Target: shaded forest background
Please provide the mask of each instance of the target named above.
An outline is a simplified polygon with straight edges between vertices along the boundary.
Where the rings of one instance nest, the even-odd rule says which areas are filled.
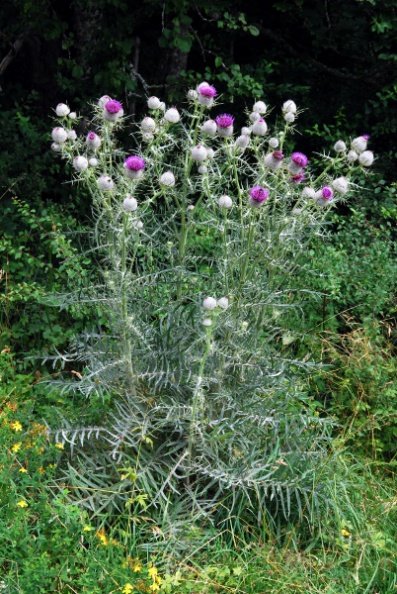
[[[145,96],[154,93],[175,102],[182,100],[188,84],[205,78],[216,84],[225,102],[235,101],[237,110],[251,103],[252,96],[265,98],[270,105],[277,105],[291,96],[304,111],[300,122],[309,133],[310,150],[321,150],[330,135],[369,133],[372,138],[371,148],[379,155],[378,165],[391,181],[395,178],[395,154],[394,137],[397,126],[396,94],[397,28],[397,9],[395,0],[326,0],[322,3],[303,0],[285,0],[264,4],[260,1],[172,1],[144,0],[138,3],[118,0],[80,1],[14,0],[2,4],[0,11],[1,28],[0,47],[1,160],[0,171],[3,188],[22,175],[26,179],[18,181],[23,191],[48,193],[57,200],[65,199],[65,193],[52,180],[53,159],[47,150],[51,110],[60,101],[67,102],[75,109],[105,93],[121,99],[127,113],[139,116],[145,108]]]
[[[354,308],[360,322],[365,318],[394,319],[394,244],[397,213],[394,197],[396,176],[397,82],[397,8],[395,0],[329,0],[314,2],[307,0],[281,0],[277,2],[230,0],[226,1],[144,0],[138,3],[119,0],[32,1],[10,0],[0,6],[0,173],[3,216],[0,223],[5,287],[3,292],[2,343],[22,352],[51,348],[65,340],[65,330],[54,311],[35,307],[49,278],[51,284],[62,281],[61,253],[50,235],[54,228],[65,229],[81,224],[90,212],[90,199],[83,191],[65,182],[63,167],[49,148],[53,111],[58,102],[67,102],[72,109],[85,114],[85,105],[106,93],[122,102],[126,113],[139,119],[146,113],[146,98],[157,94],[170,105],[183,103],[187,89],[205,79],[215,85],[225,104],[233,103],[234,114],[242,113],[252,105],[253,97],[277,108],[287,99],[293,99],[303,111],[299,120],[299,148],[309,154],[330,150],[338,137],[347,140],[363,133],[371,135],[370,148],[376,153],[375,176],[363,182],[364,191],[355,193],[348,207],[338,208],[339,248],[332,254],[330,248],[322,261],[318,248],[316,268],[327,268],[329,284],[312,287],[332,294],[332,299],[325,298],[319,317],[334,319],[335,312]],[[90,124],[85,118],[79,122],[79,133],[87,132]],[[66,269],[67,276],[85,274],[84,269]],[[337,329],[345,332],[345,321]],[[394,323],[390,334],[395,339]]]

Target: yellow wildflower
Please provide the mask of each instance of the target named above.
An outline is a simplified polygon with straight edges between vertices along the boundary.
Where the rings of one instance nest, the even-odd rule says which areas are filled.
[[[149,576],[152,578],[153,582],[149,588],[152,592],[158,591],[160,589],[160,585],[163,579],[159,577],[157,568],[155,566],[151,566],[148,570]]]
[[[20,422],[19,421],[15,421],[15,422],[10,423],[10,428],[16,432],[18,432],[22,431],[22,426]]]
[[[122,591],[122,594],[131,594],[133,591],[133,587],[130,583],[126,583]]]
[[[92,531],[92,527],[88,525],[86,525],[85,527],[84,525],[83,532],[88,532]]]
[[[105,546],[108,544],[108,539],[105,534],[104,528],[103,528],[96,532],[96,535],[99,540],[100,540],[102,545]]]
[[[122,566],[131,568],[134,572],[140,572],[142,569],[142,565],[138,558],[131,558],[128,554],[127,556],[127,560],[123,562]]]
[[[22,445],[22,442],[17,442],[19,443],[15,443],[12,447],[11,450],[16,453],[19,451]]]
[[[28,507],[28,503],[26,501],[22,500],[21,500],[15,504],[21,508],[25,508]]]
[[[64,448],[64,444],[61,442],[59,442],[55,444],[55,447],[61,450],[65,449]]]
[[[148,572],[149,576],[154,580],[152,581],[156,581],[156,580],[158,573],[158,571],[156,567],[154,566],[150,567],[149,566]]]
[[[342,529],[341,532],[342,536],[346,537],[350,536],[350,532],[345,529]]]
[[[20,474],[21,473],[26,473],[28,472],[26,468],[22,467],[19,469]]]
[[[33,422],[30,429],[29,433],[33,435],[46,435],[48,430],[46,426],[45,425],[34,422]]]
[[[45,470],[43,466],[42,466],[40,467],[39,468],[39,472],[41,475],[45,474]]]

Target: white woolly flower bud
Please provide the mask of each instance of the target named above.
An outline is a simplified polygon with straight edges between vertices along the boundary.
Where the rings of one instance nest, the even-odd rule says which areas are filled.
[[[259,113],[254,111],[249,116],[250,121],[253,123],[257,121],[260,117],[260,115]]]
[[[367,167],[371,166],[374,160],[374,155],[372,151],[366,150],[368,151],[365,151],[359,155],[358,160],[360,164],[366,167]]]
[[[198,97],[198,94],[196,90],[192,89],[189,89],[187,93],[187,98],[191,101],[196,101]]]
[[[86,143],[89,148],[94,149],[98,149],[101,145],[102,141],[100,137],[95,133],[90,131],[87,135],[86,139]]]
[[[101,175],[97,180],[98,185],[101,190],[104,191],[109,191],[113,189],[114,187],[114,183],[112,179],[107,175]]]
[[[287,100],[287,101],[283,103],[282,110],[283,113],[291,113],[296,114],[297,111],[297,107],[294,101],[290,100]]]
[[[331,185],[336,192],[343,195],[347,193],[349,187],[349,183],[347,178],[345,177],[341,177],[334,179],[331,183]]]
[[[284,120],[288,123],[293,123],[295,120],[296,115],[292,112],[288,112],[284,114]]]
[[[264,119],[260,117],[260,118],[255,121],[252,127],[252,132],[254,135],[263,136],[265,135],[268,129],[268,127]]]
[[[214,158],[215,153],[213,149],[212,148],[208,148],[207,151],[207,158],[210,159]]]
[[[166,107],[165,103],[164,102],[160,102],[160,104],[159,108],[161,111],[165,111]]]
[[[156,127],[156,122],[150,117],[146,117],[142,120],[141,125],[141,129],[143,133],[152,133],[155,131]]]
[[[142,221],[140,220],[133,222],[133,224],[134,228],[139,231],[140,230],[144,227],[142,226],[144,226]]]
[[[252,131],[251,127],[242,127],[241,130],[241,135],[243,135],[250,136]]]
[[[242,151],[246,149],[249,144],[250,140],[250,137],[247,135],[242,135],[238,137],[235,142],[235,145],[242,150]]]
[[[275,137],[273,137],[269,139],[268,143],[270,148],[277,149],[279,145],[279,140]]]
[[[204,318],[202,322],[202,324],[206,327],[210,327],[212,324],[212,320],[209,318]]]
[[[70,112],[68,115],[69,119],[74,120],[78,117],[77,116],[76,112]]]
[[[100,107],[104,107],[104,106],[107,102],[111,100],[111,97],[107,95],[103,95],[98,101],[98,106]]]
[[[358,155],[354,150],[350,150],[347,155],[347,161],[350,163],[354,162],[358,159]]]
[[[200,174],[204,174],[207,173],[208,169],[209,168],[205,165],[201,165],[198,167],[198,171]]]
[[[319,206],[325,206],[331,204],[333,200],[333,189],[329,186],[324,186],[324,187],[316,192],[315,193],[314,199]]]
[[[94,157],[91,157],[88,162],[90,166],[95,167],[98,165],[98,159]]]
[[[174,124],[180,121],[180,114],[176,108],[170,108],[165,112],[164,117],[164,119],[170,123]]]
[[[258,101],[254,104],[253,108],[253,112],[256,112],[260,114],[265,114],[267,110],[267,108],[266,104],[262,101]]]
[[[191,204],[187,206],[187,210],[189,211],[193,211],[195,207],[193,207],[195,206]]]
[[[213,120],[208,120],[202,124],[201,129],[204,133],[211,135],[215,135],[217,130],[217,125],[215,121]]]
[[[219,299],[218,298],[217,305],[220,307],[224,310],[228,309],[229,305],[229,301],[227,297],[223,297]]]
[[[73,161],[73,166],[76,171],[80,172],[86,170],[88,167],[88,160],[83,156],[76,156]]]
[[[316,191],[312,188],[308,186],[307,186],[303,188],[302,193],[302,197],[305,198],[315,199],[316,195]]]
[[[150,142],[154,139],[154,135],[153,134],[148,132],[144,132],[142,135],[142,140],[146,142]]]
[[[216,308],[217,304],[217,302],[215,298],[211,297],[205,297],[203,300],[203,308],[208,311],[210,311]]]
[[[361,153],[365,151],[367,147],[368,140],[368,136],[361,136],[356,138],[351,142],[351,146],[356,152]]]
[[[142,169],[137,170],[129,169],[128,167],[124,167],[125,175],[130,179],[138,179],[141,177],[142,177],[144,170]]]
[[[205,160],[207,157],[207,150],[204,146],[200,145],[197,145],[191,149],[191,153],[193,160],[201,162]]]
[[[127,195],[122,204],[122,206],[125,211],[132,212],[136,211],[138,206],[137,201],[133,196],[129,195]]]
[[[270,153],[265,156],[264,161],[265,166],[272,170],[276,170],[280,168],[283,162],[284,154],[280,151],[275,151],[271,153]]]
[[[288,171],[294,175],[298,175],[302,170],[302,166],[292,161],[290,161],[287,166]]]
[[[158,97],[154,96],[150,97],[149,97],[147,101],[148,108],[152,110],[156,110],[160,109],[161,103],[160,99]]]
[[[232,199],[230,196],[226,195],[222,195],[218,200],[217,202],[219,207],[226,209],[230,209],[232,207],[233,203]]]
[[[233,135],[233,125],[225,126],[220,127],[218,124],[217,128],[217,132],[219,136],[223,138],[230,137]]]
[[[346,151],[347,148],[345,143],[343,140],[339,140],[334,144],[334,148],[335,152],[342,152]]]
[[[160,183],[165,186],[170,187],[174,187],[175,185],[175,178],[174,174],[170,171],[166,171],[168,172],[163,173],[160,178]]]
[[[61,152],[62,148],[61,144],[54,142],[51,145],[51,150],[53,150],[55,152]]]
[[[59,103],[56,107],[55,111],[57,116],[60,117],[65,117],[70,113],[70,109],[67,105],[63,103]]]
[[[52,135],[51,133],[52,138],[55,143],[60,144],[64,143],[67,139],[68,132],[63,128],[61,127],[55,127],[52,131]]]
[[[73,141],[77,139],[77,134],[75,130],[70,130],[67,135],[68,140],[72,140]]]

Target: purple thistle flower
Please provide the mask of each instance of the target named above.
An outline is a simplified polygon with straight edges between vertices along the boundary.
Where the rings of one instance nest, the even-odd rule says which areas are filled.
[[[106,102],[105,107],[106,111],[111,114],[116,114],[122,110],[122,106],[120,102],[116,100],[110,100]]]
[[[216,117],[216,121],[217,125],[221,128],[227,128],[231,126],[233,126],[234,118],[232,115],[228,114],[221,114]]]
[[[368,141],[370,139],[370,135],[366,134],[365,134],[361,136],[363,137],[363,138]]]
[[[326,200],[331,200],[333,197],[333,193],[334,195],[333,189],[329,186],[324,186],[321,191],[322,193],[322,197]]]
[[[305,179],[305,174],[302,172],[299,173],[294,175],[292,175],[290,180],[292,184],[293,183],[297,184],[299,183]]]
[[[284,155],[282,151],[278,150],[274,151],[272,153],[273,158],[278,161],[282,161],[284,159]]]
[[[250,189],[249,194],[252,200],[258,202],[256,203],[261,203],[268,199],[269,194],[268,190],[261,186],[255,186]]]
[[[145,163],[144,159],[138,156],[129,156],[125,161],[125,167],[130,170],[135,171],[139,171],[144,169],[145,167]]]
[[[308,162],[308,160],[307,156],[302,153],[298,152],[294,152],[291,156],[291,160],[297,165],[301,167],[303,167],[307,166]]]
[[[94,139],[98,136],[93,132],[89,132],[87,136],[87,139],[92,140],[96,140]]]
[[[212,98],[216,96],[217,92],[214,86],[210,85],[203,85],[205,84],[198,86],[198,90],[199,94],[203,96],[208,98]]]

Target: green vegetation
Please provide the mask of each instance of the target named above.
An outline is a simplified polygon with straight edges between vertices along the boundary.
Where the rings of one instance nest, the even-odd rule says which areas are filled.
[[[396,358],[396,227],[397,217],[395,149],[397,83],[394,66],[397,56],[395,33],[397,16],[394,0],[330,1],[317,6],[307,0],[281,0],[263,9],[263,2],[188,2],[145,0],[134,8],[122,0],[31,2],[12,0],[1,5],[0,70],[1,182],[0,279],[0,591],[8,594],[65,593],[214,593],[391,594],[397,591],[396,518],[397,369]],[[242,114],[256,97],[276,106],[291,97],[301,108],[302,137],[296,134],[286,149],[299,144],[315,166],[315,151],[329,153],[336,139],[369,132],[376,159],[369,175],[358,175],[352,194],[327,214],[325,232],[291,255],[284,314],[269,316],[269,327],[278,326],[271,348],[292,364],[286,376],[299,395],[288,400],[287,414],[303,411],[327,427],[325,456],[312,473],[308,500],[288,515],[269,500],[265,511],[254,497],[251,505],[235,497],[232,489],[207,490],[214,498],[213,515],[188,514],[186,504],[177,506],[170,496],[156,507],[153,483],[136,483],[136,460],[110,460],[109,450],[99,448],[96,430],[107,418],[117,418],[121,386],[88,397],[77,389],[85,372],[84,361],[63,357],[75,335],[108,335],[113,322],[105,305],[92,299],[90,288],[102,282],[103,252],[91,249],[92,197],[81,185],[64,182],[70,173],[48,148],[51,110],[61,100],[77,109],[107,92],[121,100],[127,115],[139,120],[146,112],[146,96],[159,95],[170,105],[184,101],[186,88],[204,79],[218,87],[223,103],[233,102],[233,113]],[[206,223],[209,212],[198,207],[195,215],[201,224],[187,245],[199,255],[196,288],[203,296],[216,277],[212,259],[218,235]],[[166,428],[154,436],[147,431],[137,453],[142,465],[165,438],[177,444],[180,436]],[[92,429],[82,448],[77,435],[73,457],[59,427]],[[149,259],[140,251],[138,261],[142,270],[168,258],[166,246],[157,245]],[[161,320],[172,289],[169,285],[158,299],[153,325]],[[79,136],[95,129],[96,124],[87,118],[79,120]],[[119,139],[131,154],[137,139],[120,134]],[[326,487],[327,505],[314,495]],[[160,397],[170,397],[171,388],[162,386]],[[150,397],[151,385],[139,385]],[[64,383],[73,384],[73,390],[63,392]],[[113,357],[116,345],[105,345]],[[160,459],[160,470],[172,459]]]

